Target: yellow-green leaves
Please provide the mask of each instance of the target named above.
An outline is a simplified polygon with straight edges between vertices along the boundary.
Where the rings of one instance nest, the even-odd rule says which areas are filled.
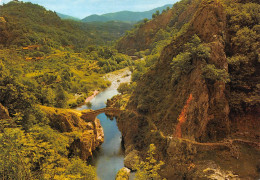
[[[134,167],[135,170],[137,171],[135,177],[136,180],[160,180],[162,179],[158,172],[163,164],[164,164],[162,161],[158,162],[154,157],[156,152],[156,148],[154,144],[150,144],[149,149],[147,153],[147,156],[145,161],[139,161],[137,157],[137,161],[138,160],[136,165]]]

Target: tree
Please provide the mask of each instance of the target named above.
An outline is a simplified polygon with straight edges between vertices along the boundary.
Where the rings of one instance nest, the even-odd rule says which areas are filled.
[[[203,74],[206,79],[209,79],[215,81],[221,81],[225,83],[230,82],[230,80],[228,72],[224,69],[220,69],[216,68],[214,64],[210,64],[206,65],[202,68]]]
[[[55,99],[56,103],[55,106],[59,108],[64,108],[68,105],[66,103],[67,101],[67,97],[66,93],[62,87],[61,85],[58,85],[56,89],[56,95]]]
[[[134,169],[137,171],[135,175],[135,179],[138,180],[159,180],[163,178],[158,174],[158,172],[163,164],[164,164],[162,161],[158,162],[154,157],[156,149],[155,145],[154,144],[150,144],[149,149],[147,153],[146,161],[139,161],[137,157],[137,163],[135,164]]]
[[[124,94],[129,92],[130,90],[130,85],[127,83],[121,83],[118,88],[119,89],[117,89],[119,93]]]

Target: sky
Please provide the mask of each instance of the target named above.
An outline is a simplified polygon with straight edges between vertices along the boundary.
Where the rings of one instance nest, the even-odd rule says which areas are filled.
[[[30,2],[41,5],[50,10],[58,12],[64,14],[76,17],[81,19],[89,15],[94,14],[101,14],[126,10],[135,11],[145,11],[162,6],[168,4],[173,4],[179,0],[22,0],[25,2]],[[0,0],[0,4],[5,3],[7,3],[11,0]]]

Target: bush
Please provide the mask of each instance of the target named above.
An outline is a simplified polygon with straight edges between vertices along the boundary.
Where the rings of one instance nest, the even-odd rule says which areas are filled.
[[[134,179],[141,180],[157,180],[162,179],[158,172],[163,164],[164,164],[162,161],[158,162],[154,157],[156,149],[155,145],[154,144],[150,144],[149,149],[147,153],[146,161],[142,161],[140,162],[137,158],[137,164],[135,164],[134,169],[137,171],[135,175],[136,178]]]
[[[70,178],[71,179],[80,179],[91,180],[95,180],[96,178],[96,172],[94,167],[86,165],[86,163],[80,159],[78,158],[74,158],[71,160],[71,164],[67,167],[66,173]]]
[[[207,64],[209,65],[205,65],[202,69],[203,73],[203,76],[207,79],[209,79],[215,81],[221,81],[225,83],[230,82],[230,80],[228,72],[224,69],[219,69],[214,66],[216,65],[211,64]]]
[[[172,80],[175,81],[179,79],[181,75],[189,73],[192,70],[193,66],[191,64],[191,53],[187,52],[183,53],[181,53],[174,58],[173,59],[171,64],[172,74]]]

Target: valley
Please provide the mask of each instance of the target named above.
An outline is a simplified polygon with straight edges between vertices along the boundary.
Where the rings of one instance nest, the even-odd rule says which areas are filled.
[[[0,5],[0,175],[1,179],[61,179],[118,180],[209,179],[254,180],[260,178],[260,144],[259,97],[260,3],[254,0],[182,0],[172,5],[168,5],[144,12],[124,11],[96,16],[90,16],[82,20],[48,10],[44,7],[30,2],[15,1]]]

